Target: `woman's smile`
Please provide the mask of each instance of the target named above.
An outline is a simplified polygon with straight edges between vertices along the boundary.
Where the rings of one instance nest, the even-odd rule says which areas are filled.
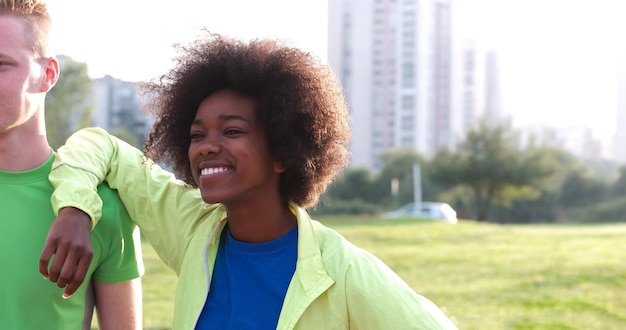
[[[203,168],[201,171],[201,176],[210,176],[216,174],[222,173],[233,170],[232,168],[222,167],[216,167],[212,168]]]

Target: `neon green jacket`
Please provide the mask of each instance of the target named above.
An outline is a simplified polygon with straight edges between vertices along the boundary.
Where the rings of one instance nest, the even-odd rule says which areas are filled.
[[[101,203],[94,188],[103,179],[113,188],[117,190],[129,213],[158,254],[179,277],[175,301],[174,329],[193,329],[206,300],[219,244],[220,232],[224,228],[225,208],[219,204],[204,204],[198,190],[182,182],[144,157],[138,150],[100,129],[91,128],[81,130],[69,139],[65,147],[59,150],[49,178],[57,188],[52,197],[53,207],[57,211],[64,206],[74,206],[86,211],[95,221],[99,218]],[[385,264],[370,253],[353,245],[336,232],[311,219],[304,209],[291,204],[298,221],[298,256],[296,270],[285,297],[277,329],[456,329],[455,325],[431,301],[417,294]]]

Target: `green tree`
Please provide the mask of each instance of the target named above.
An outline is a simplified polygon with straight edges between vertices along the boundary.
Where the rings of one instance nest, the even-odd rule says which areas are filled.
[[[309,210],[313,214],[373,214],[380,211],[380,207],[376,203],[372,203],[373,197],[372,198],[373,181],[371,173],[366,168],[349,168],[329,186],[327,190],[320,198],[320,202],[317,207]]]
[[[345,200],[349,200],[359,198],[363,200],[371,201],[372,200],[370,192],[372,188],[373,179],[369,171],[365,168],[356,168],[354,169],[347,169],[342,176],[338,178],[336,182],[329,188],[329,194],[334,198]]]
[[[476,220],[484,221],[488,219],[489,211],[493,204],[503,205],[510,204],[512,200],[520,196],[539,196],[539,187],[541,180],[553,174],[553,169],[545,161],[546,148],[536,147],[532,140],[521,147],[519,135],[505,124],[492,124],[482,121],[474,128],[469,130],[464,140],[459,143],[454,150],[444,149],[437,154],[432,161],[430,174],[432,179],[452,188],[459,185],[466,186],[472,192],[476,213]]]
[[[320,206],[314,211],[318,213],[332,213],[337,214],[342,213],[359,214],[380,212],[384,209],[389,209],[414,200],[413,191],[413,165],[426,163],[425,158],[411,150],[395,150],[380,156],[384,163],[383,169],[376,176],[372,175],[368,169],[362,168],[353,168],[349,169],[331,185],[321,199]],[[433,192],[432,185],[423,172],[422,179],[422,195],[429,199]],[[391,195],[391,179],[397,179],[399,183],[399,193],[395,201]]]
[[[501,218],[505,218],[506,222],[524,223],[562,221],[564,216],[563,212],[562,197],[563,187],[570,174],[582,170],[584,166],[577,157],[570,152],[560,147],[555,147],[547,146],[543,147],[544,155],[544,163],[551,168],[555,169],[551,175],[542,179],[537,185],[540,192],[540,198],[535,198],[532,196],[521,196],[515,199],[510,207],[502,208],[499,209]]]
[[[569,174],[563,185],[561,196],[561,202],[564,207],[580,207],[595,204],[607,198],[610,194],[610,185],[605,182],[601,179],[593,175],[589,169],[582,169],[580,170]]]
[[[375,201],[385,206],[394,208],[414,200],[414,189],[413,166],[418,163],[422,168],[426,162],[425,158],[421,155],[413,151],[403,149],[391,151],[381,156],[384,165],[383,168],[374,181]],[[398,180],[399,186],[398,195],[394,201],[391,194],[391,181],[394,179]]]
[[[626,196],[626,165],[624,165],[619,168],[619,177],[615,183],[613,185],[613,194],[616,196]]]
[[[61,73],[56,84],[47,95],[45,104],[46,114],[46,127],[48,139],[51,146],[55,149],[62,145],[72,132],[80,128],[90,126],[93,109],[90,105],[90,101],[92,86],[92,82],[88,75],[87,63],[78,62],[66,56],[59,56],[60,68]]]

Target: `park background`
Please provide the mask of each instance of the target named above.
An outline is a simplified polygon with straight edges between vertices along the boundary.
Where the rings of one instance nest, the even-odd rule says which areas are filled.
[[[414,290],[432,300],[463,330],[545,329],[616,330],[626,328],[626,297],[623,293],[626,289],[626,269],[622,248],[626,230],[626,224],[563,225],[502,225],[463,220],[455,225],[438,222],[417,222],[410,220],[384,221],[375,217],[321,217],[324,223],[336,229],[354,243],[378,256],[400,275]],[[144,246],[144,260],[147,272],[143,279],[144,309],[144,324],[146,329],[171,329],[171,325],[176,277],[158,258],[147,242]]]
[[[622,52],[619,34],[623,29],[618,17],[624,8],[620,1],[519,1],[459,0],[463,31],[475,33],[501,46],[503,81],[508,82],[505,95],[512,121],[480,122],[454,145],[428,157],[415,150],[393,150],[381,155],[381,169],[350,168],[327,190],[318,206],[310,211],[314,216],[385,261],[418,292],[433,300],[463,329],[626,329],[624,256],[621,249],[626,232],[626,167],[619,161],[602,157],[584,157],[563,146],[550,132],[531,136],[521,131],[519,123],[537,122],[556,127],[583,125],[605,140],[615,134],[617,89],[613,73]],[[62,77],[46,101],[47,127],[52,145],[57,148],[74,129],[93,125],[99,110],[93,103],[94,87],[103,79],[119,79],[131,83],[156,77],[171,66],[172,43],[190,41],[199,26],[207,26],[213,31],[244,38],[275,36],[286,38],[326,59],[326,1],[198,1],[186,0],[173,7],[164,1],[65,1],[51,2],[58,36],[56,52],[62,56]],[[147,329],[167,329],[171,323],[176,278],[156,256],[147,243],[143,245],[147,273],[144,277],[144,321]],[[456,209],[460,220],[454,225],[417,219],[382,220],[381,213],[415,200],[414,168],[417,163],[421,170],[420,189],[424,200],[447,202]],[[111,131],[139,148],[150,122]],[[390,182],[400,182],[397,194],[392,193]],[[121,122],[136,123],[123,116]]]

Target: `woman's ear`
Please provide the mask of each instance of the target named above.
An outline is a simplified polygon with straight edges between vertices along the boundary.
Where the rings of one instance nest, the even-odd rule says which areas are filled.
[[[280,162],[275,162],[273,168],[273,170],[277,173],[283,173],[287,168],[288,167],[284,165]]]

